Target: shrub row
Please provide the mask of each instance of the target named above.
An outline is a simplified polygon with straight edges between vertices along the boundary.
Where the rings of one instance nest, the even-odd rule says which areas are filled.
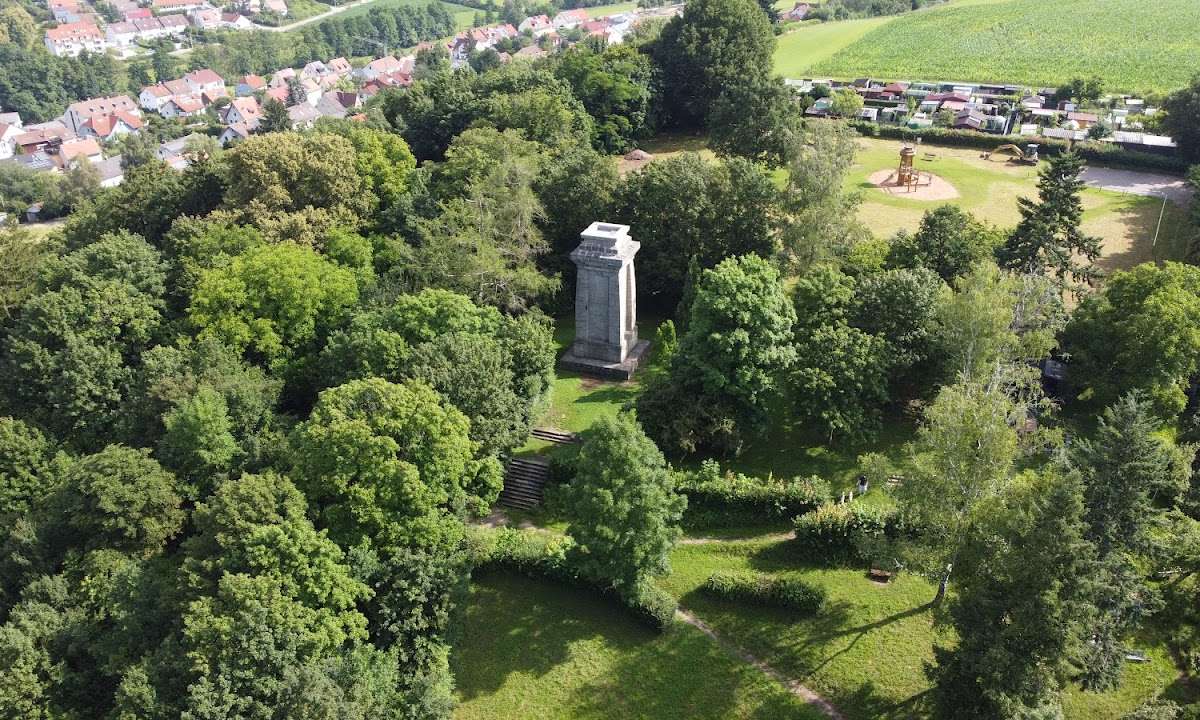
[[[870,542],[881,539],[897,526],[895,514],[861,502],[851,502],[842,504],[828,503],[795,519],[795,541],[811,559],[837,562],[870,560]]]
[[[612,587],[583,575],[571,563],[572,540],[568,537],[539,532],[517,530],[509,528],[470,528],[467,538],[467,550],[471,565],[477,571],[499,570],[515,572],[529,577],[554,581],[598,592],[606,597],[619,603],[642,623],[657,630],[663,630],[672,622],[677,606],[674,597],[648,582],[633,596],[616,592]]]
[[[1061,153],[1071,147],[1087,161],[1111,166],[1182,174],[1187,172],[1188,164],[1180,156],[1130,150],[1113,143],[1096,141],[1082,141],[1073,143],[1057,138],[1031,137],[1011,135],[998,135],[948,128],[929,128],[915,129],[899,126],[884,125],[863,121],[851,121],[851,126],[864,136],[913,141],[919,138],[935,144],[991,150],[1002,144],[1010,143],[1018,145],[1029,142],[1038,142],[1040,153],[1052,155]]]
[[[754,573],[714,572],[706,581],[702,588],[703,593],[720,599],[788,608],[811,614],[817,614],[825,604],[826,594],[824,588],[794,579],[780,578]]]
[[[715,526],[731,526],[750,525],[790,518],[811,511],[830,499],[830,487],[826,481],[818,477],[786,479],[756,478],[730,472],[722,473],[716,461],[705,461],[697,471],[676,473],[676,489],[688,497],[688,506],[685,517],[687,523]]]

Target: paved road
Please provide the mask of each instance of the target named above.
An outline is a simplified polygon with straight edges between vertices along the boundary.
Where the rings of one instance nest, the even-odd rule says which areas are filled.
[[[1082,179],[1089,186],[1119,192],[1152,197],[1165,197],[1181,207],[1186,207],[1190,204],[1193,194],[1185,180],[1175,176],[1147,172],[1089,166],[1083,172]]]

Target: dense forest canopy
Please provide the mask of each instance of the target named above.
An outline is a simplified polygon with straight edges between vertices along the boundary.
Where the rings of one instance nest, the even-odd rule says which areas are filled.
[[[1129,638],[1159,632],[1187,677],[1200,673],[1200,484],[1192,473],[1199,437],[1200,269],[1188,263],[1147,264],[1102,276],[1097,239],[1082,231],[1082,160],[1070,151],[1048,158],[1014,228],[992,227],[953,205],[928,209],[916,230],[878,239],[857,217],[860,196],[844,188],[857,151],[855,134],[838,121],[806,120],[771,66],[772,22],[753,0],[692,0],[679,17],[623,46],[589,42],[538,61],[477,70],[426,61],[412,86],[382,91],[356,120],[320,120],[311,131],[263,131],[227,148],[193,145],[183,171],[150,157],[127,168],[121,185],[70,197],[62,226],[43,239],[14,224],[0,227],[0,377],[0,550],[0,718],[448,719],[455,703],[452,638],[474,569],[486,564],[584,587],[659,629],[673,622],[677,600],[659,585],[691,501],[712,515],[766,513],[795,525],[795,543],[838,569],[887,566],[926,577],[947,629],[925,670],[934,717],[1061,718],[1064,688],[1115,688]],[[566,531],[478,533],[504,485],[504,464],[525,444],[555,389],[556,324],[569,317],[574,291],[569,253],[592,220],[632,226],[643,315],[665,319],[625,410],[594,422],[568,459],[552,466]],[[714,466],[769,438],[782,416],[834,448],[877,437],[890,418],[910,424],[903,479],[867,455],[861,482],[896,479],[886,507],[832,502],[827,480],[724,475]],[[221,50],[197,49],[192,60],[234,75],[368,50],[357,38],[381,36],[398,46],[450,33],[454,21],[442,5],[396,7],[307,27],[294,45],[285,36],[230,35]],[[6,7],[0,56],[0,101],[35,119],[54,115],[70,97],[118,90],[109,58],[52,59]],[[614,157],[662,130],[706,134],[715,153],[679,152],[622,174]],[[809,586],[725,577],[710,592],[812,610],[825,600]],[[1061,388],[1044,385],[1041,367],[1052,360],[1071,369]],[[13,173],[3,186],[32,194],[36,179]],[[888,7],[838,1],[859,13]]]

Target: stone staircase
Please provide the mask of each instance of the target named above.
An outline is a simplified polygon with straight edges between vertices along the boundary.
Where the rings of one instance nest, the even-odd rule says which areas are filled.
[[[560,430],[553,428],[533,428],[530,433],[533,438],[557,444],[574,444],[579,443],[578,436],[572,432]]]
[[[516,509],[530,509],[540,504],[543,499],[543,490],[549,475],[549,461],[541,458],[513,458],[509,460],[506,469],[503,488],[499,497],[499,504]]]

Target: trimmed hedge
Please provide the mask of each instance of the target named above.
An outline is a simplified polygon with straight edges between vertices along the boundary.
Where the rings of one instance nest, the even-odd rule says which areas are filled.
[[[688,503],[685,519],[691,525],[728,526],[754,525],[775,520],[784,520],[813,510],[829,500],[831,495],[830,486],[825,480],[816,477],[791,479],[757,478],[729,472],[722,474],[718,463],[710,460],[703,462],[699,471],[678,473],[676,477],[676,489],[687,497]]]
[[[1064,152],[1070,146],[1087,161],[1117,167],[1184,174],[1188,169],[1188,163],[1177,155],[1171,155],[1129,150],[1112,143],[1093,141],[1082,141],[1071,143],[1065,140],[1054,138],[988,134],[975,131],[936,127],[932,128],[913,129],[901,126],[882,125],[864,121],[851,121],[850,125],[864,136],[912,141],[920,138],[933,144],[991,150],[1002,144],[1037,142],[1041,153],[1052,155]]]
[[[575,543],[568,537],[533,531],[522,531],[509,528],[469,528],[467,539],[467,553],[473,569],[477,571],[500,570],[514,572],[530,577],[555,581],[597,592],[619,603],[643,624],[660,631],[672,624],[678,603],[670,594],[650,583],[644,584],[633,597],[615,591],[612,587],[584,576],[570,564],[570,550]]]
[[[711,574],[702,587],[703,593],[720,599],[793,609],[809,614],[817,614],[824,606],[827,597],[824,588],[806,583],[800,580],[774,577],[767,575],[750,573],[720,572]]]
[[[828,503],[809,513],[797,517],[794,522],[795,540],[811,558],[829,561],[870,561],[864,554],[864,543],[869,540],[882,537],[895,527],[896,514],[859,502],[851,502],[840,504]]]

